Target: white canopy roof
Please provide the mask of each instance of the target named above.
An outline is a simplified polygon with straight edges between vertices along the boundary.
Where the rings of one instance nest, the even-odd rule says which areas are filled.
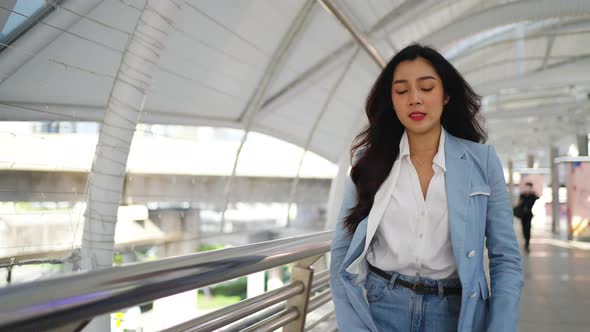
[[[344,155],[351,141],[365,122],[363,104],[369,89],[380,69],[356,43],[335,17],[316,2],[300,29],[293,30],[293,22],[307,0],[186,0],[168,36],[140,122],[148,123],[218,126],[240,128],[246,127],[245,112],[256,111],[251,129],[303,146],[310,140],[309,149],[335,163]],[[577,135],[589,133],[590,53],[590,1],[424,0],[336,0],[336,4],[368,38],[370,42],[386,60],[412,40],[434,45],[450,59],[484,98],[484,111],[491,140],[501,154],[519,159],[532,152],[546,162],[550,144],[558,144],[564,153]],[[54,9],[0,53],[0,120],[7,121],[101,121],[111,89],[129,38],[133,31],[145,2],[141,0],[47,1]],[[4,14],[21,14],[5,0],[0,10]],[[257,93],[263,93],[262,106],[253,110],[250,104]],[[284,56],[276,72],[270,66],[282,52]],[[259,90],[264,79],[271,79],[268,89]]]

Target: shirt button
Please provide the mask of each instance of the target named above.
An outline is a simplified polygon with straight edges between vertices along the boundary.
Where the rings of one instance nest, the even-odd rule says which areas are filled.
[[[422,239],[423,238],[423,234],[419,234],[419,238]]]
[[[421,216],[425,216],[425,212],[423,209],[421,212]]]
[[[473,250],[471,250],[467,255],[468,258],[471,258],[475,256],[475,251]]]

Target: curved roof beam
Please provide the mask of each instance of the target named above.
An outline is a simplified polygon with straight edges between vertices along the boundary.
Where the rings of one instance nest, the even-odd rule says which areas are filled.
[[[590,67],[590,55],[572,57],[564,61],[548,65],[545,70],[537,71],[524,76],[520,75],[515,75],[477,85],[475,87],[479,94],[487,95],[497,93],[499,90],[508,88],[519,89],[525,89],[558,86],[565,86],[583,84],[585,85],[590,83],[590,79],[586,71],[580,69],[580,64],[586,68]],[[510,78],[509,85],[507,83],[507,78]]]
[[[564,1],[542,0],[537,2],[532,7],[531,2],[525,1],[520,1],[490,8],[477,13],[471,14],[446,26],[423,38],[423,42],[442,49],[451,45],[455,42],[465,39],[483,31],[510,24],[531,20],[535,21],[552,18],[565,16],[578,17],[582,15],[590,15],[590,2],[586,1]]]
[[[301,173],[302,166],[306,155],[309,150],[320,123],[323,119],[326,112],[333,99],[336,92],[342,83],[344,78],[349,71],[358,53],[359,48],[357,48],[346,64],[343,70],[333,85],[320,111],[316,117],[303,147],[303,152],[300,157],[295,177],[292,182],[290,192],[287,211],[287,229],[291,224],[291,215],[289,212],[295,199]]]
[[[104,115],[106,106],[68,104],[38,103],[28,103],[5,101],[0,100],[0,121],[79,121],[100,122],[104,119]],[[153,124],[188,125],[209,126],[218,127],[243,128],[242,124],[232,119],[219,117],[212,117],[198,116],[181,112],[160,111],[151,109],[143,109],[139,123]]]
[[[502,110],[485,112],[485,116],[487,120],[507,120],[524,117],[541,116],[557,116],[570,115],[577,112],[582,109],[586,109],[590,108],[590,101],[586,101],[579,102],[555,103],[532,107],[522,108],[518,109]]]
[[[407,23],[415,18],[417,14],[425,10],[439,0],[407,0],[399,6],[388,13],[381,19],[367,32],[368,38],[382,38],[390,30]],[[332,62],[336,61],[355,46],[355,41],[349,41],[320,60],[311,66],[304,72],[289,82],[284,87],[264,101],[262,108],[267,109],[273,104],[290,95],[289,91],[296,91],[298,87],[322,71],[322,68],[329,66]]]
[[[352,22],[336,5],[333,0],[318,0],[323,7],[327,11],[336,17],[341,24],[348,30],[355,40],[365,51],[382,70],[386,66],[386,62],[379,52],[377,50],[371,43],[366,35],[357,28]]]
[[[557,67],[561,64],[572,63],[583,58],[590,56],[590,53],[582,55],[576,56],[549,56],[545,55],[541,56],[529,56],[525,57],[504,59],[492,62],[482,64],[478,66],[464,69],[462,72],[463,75],[468,75],[486,69],[504,65],[508,64],[531,61],[546,61],[549,59],[562,59],[563,61],[547,66],[546,64],[545,67],[553,68]],[[514,75],[520,75],[518,72]],[[536,72],[535,70],[530,72]]]
[[[555,24],[533,33],[531,33],[519,38],[510,38],[489,42],[483,41],[479,43],[475,43],[469,47],[447,58],[450,60],[455,61],[459,61],[464,57],[471,55],[476,52],[493,48],[498,46],[509,45],[519,41],[526,41],[541,38],[552,38],[566,36],[571,36],[590,33],[590,28],[585,30],[567,31],[554,31],[550,29],[555,28]],[[570,24],[562,24],[560,30],[564,30],[568,27],[582,23],[590,23],[590,19],[586,19],[574,22]]]
[[[0,101],[0,121],[78,121],[101,122],[104,117],[105,106],[81,105],[69,104],[27,103],[4,101]],[[243,130],[243,124],[232,119],[198,116],[181,112],[158,111],[151,109],[144,109],[138,123],[145,124],[160,124],[196,126],[203,126],[225,128],[231,128]],[[273,128],[268,128],[255,122],[251,129],[256,132],[271,136],[289,143],[299,146],[303,146],[304,142],[303,138],[290,136]],[[337,156],[329,149],[314,149],[313,152],[322,157],[332,162],[337,162]]]
[[[238,164],[242,151],[255,120],[255,116],[261,109],[265,95],[272,81],[280,69],[280,65],[284,62],[285,57],[294,42],[300,35],[308,21],[309,16],[315,2],[312,0],[306,0],[281,40],[256,88],[250,98],[246,106],[239,119],[244,125],[244,133],[235,155],[231,176],[227,177],[227,181],[224,190],[224,207],[221,216],[220,229],[220,233],[224,233],[226,212],[229,206],[234,178],[235,178]]]

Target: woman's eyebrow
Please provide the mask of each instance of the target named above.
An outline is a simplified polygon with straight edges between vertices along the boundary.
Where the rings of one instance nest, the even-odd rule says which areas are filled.
[[[418,78],[417,80],[420,81],[432,79],[432,80],[436,80],[436,78],[432,76],[428,75],[427,76],[423,76]],[[394,84],[401,83],[408,83],[408,80],[403,79],[401,80],[396,80],[392,83]]]

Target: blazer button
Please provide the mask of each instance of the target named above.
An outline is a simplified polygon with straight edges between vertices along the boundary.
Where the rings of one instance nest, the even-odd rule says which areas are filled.
[[[471,258],[475,256],[475,252],[476,251],[472,250],[468,252],[467,257]]]

